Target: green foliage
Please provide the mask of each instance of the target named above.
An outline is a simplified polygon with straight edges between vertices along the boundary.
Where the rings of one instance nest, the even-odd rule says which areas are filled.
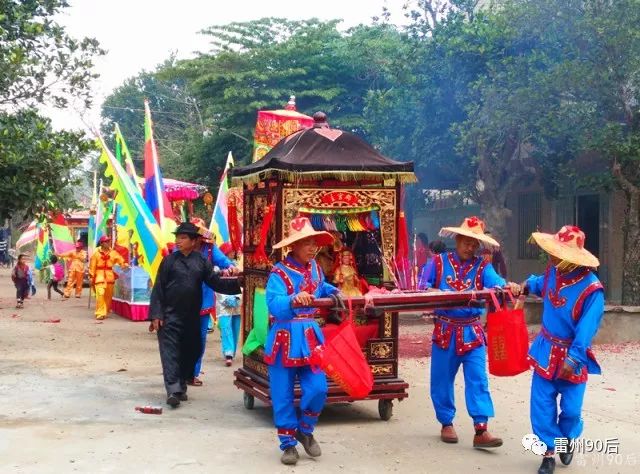
[[[82,134],[63,131],[54,133],[48,120],[38,115],[34,108],[41,104],[66,107],[71,97],[81,100],[88,105],[91,99],[90,80],[96,76],[91,72],[93,56],[103,53],[94,39],[85,38],[78,40],[71,37],[53,20],[53,16],[60,13],[68,4],[62,0],[32,0],[26,1],[0,0],[0,219],[10,217],[17,212],[23,213],[24,217],[54,209],[63,209],[72,205],[74,179],[72,175],[81,158],[91,147]]]
[[[64,29],[51,19],[69,5],[63,0],[32,0],[28,1],[0,0],[0,105],[32,105],[36,103],[50,102],[60,107],[66,106],[71,95],[84,100],[88,104],[90,100],[89,82],[95,75],[91,72],[93,56],[102,53],[96,40],[88,38],[77,40],[69,36]]]
[[[26,216],[32,216],[53,210],[66,209],[73,205],[71,189],[77,182],[69,172],[79,165],[80,157],[92,150],[92,142],[85,140],[82,133],[66,132],[54,132],[51,128],[50,121],[39,116],[36,112],[27,110],[12,114],[0,113],[0,219],[9,218],[18,210]]]
[[[193,59],[176,62],[169,60],[151,73],[143,73],[129,80],[108,97],[103,108],[104,132],[110,134],[113,122],[118,122],[133,152],[141,156],[143,127],[142,99],[146,97],[150,99],[156,135],[165,176],[203,183],[215,191],[229,150],[233,152],[237,162],[248,161],[251,156],[257,109],[282,109],[290,95],[295,95],[299,110],[308,114],[321,110],[327,112],[331,124],[368,137],[370,126],[363,114],[369,91],[392,85],[395,57],[407,48],[401,33],[389,25],[361,26],[346,32],[337,31],[337,22],[305,21],[290,21],[282,19],[264,19],[256,21],[212,27],[203,32],[211,38],[212,50]]]

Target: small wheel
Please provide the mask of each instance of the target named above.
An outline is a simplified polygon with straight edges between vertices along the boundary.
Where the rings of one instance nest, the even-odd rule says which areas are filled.
[[[393,404],[392,400],[385,399],[381,399],[378,403],[378,409],[380,417],[383,421],[388,421],[392,417],[393,413]]]
[[[249,410],[251,410],[254,408],[255,400],[254,396],[246,392],[244,392],[243,397],[243,403],[245,408]]]

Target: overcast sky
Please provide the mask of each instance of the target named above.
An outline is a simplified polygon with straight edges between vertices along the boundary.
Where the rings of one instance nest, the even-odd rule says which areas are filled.
[[[94,83],[95,106],[87,112],[76,105],[64,111],[46,110],[57,128],[85,128],[99,125],[100,106],[105,96],[126,79],[145,69],[150,70],[169,56],[171,51],[176,51],[180,58],[192,56],[195,51],[207,49],[206,39],[196,32],[210,25],[257,19],[269,16],[293,19],[304,19],[315,17],[322,19],[344,19],[343,27],[372,22],[371,18],[381,13],[383,5],[388,5],[398,12],[404,0],[324,0],[318,1],[262,0],[70,0],[71,6],[58,19],[74,37],[96,37],[108,54],[97,61],[96,70],[101,76]]]

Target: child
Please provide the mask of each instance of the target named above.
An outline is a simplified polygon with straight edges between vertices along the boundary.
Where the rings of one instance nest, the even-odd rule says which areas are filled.
[[[59,294],[64,297],[64,293],[58,287],[58,283],[64,279],[64,268],[55,255],[52,255],[50,259],[50,264],[48,267],[49,276],[49,280],[47,285],[47,289],[48,299],[51,300],[51,289],[53,288],[55,292]]]
[[[18,257],[18,261],[15,267],[13,268],[11,276],[13,282],[16,288],[16,295],[17,301],[16,308],[23,308],[24,299],[28,297],[32,285],[31,280],[31,273],[29,267],[26,263],[26,255],[21,253]]]
[[[218,319],[218,324],[221,334],[221,347],[226,366],[230,367],[235,356],[239,335],[241,320],[241,309],[242,295],[227,295],[217,294],[215,299],[216,303],[216,312]],[[237,256],[230,243],[225,242],[218,248],[233,262],[233,266],[236,266]]]

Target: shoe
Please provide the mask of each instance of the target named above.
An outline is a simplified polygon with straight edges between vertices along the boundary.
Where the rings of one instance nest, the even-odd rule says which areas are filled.
[[[188,401],[188,397],[187,393],[183,392],[177,394],[179,400],[182,401]]]
[[[562,464],[567,466],[570,465],[573,459],[574,451],[573,440],[568,439],[567,442],[567,452],[565,453],[558,453],[558,455]]]
[[[473,441],[473,447],[482,449],[483,448],[494,448],[502,446],[503,442],[502,438],[493,437],[488,431],[484,431],[479,435],[475,434]]]
[[[314,457],[318,457],[322,454],[320,446],[314,438],[312,434],[307,435],[297,430],[295,437],[301,443],[305,451],[309,456]]]
[[[225,366],[230,367],[232,365],[232,361],[233,361],[232,357],[228,356],[225,359]]]
[[[553,474],[555,470],[556,462],[554,457],[544,457],[542,462],[538,470],[538,474]]]
[[[97,315],[95,319],[98,320],[103,320],[107,317],[103,315]]]
[[[286,465],[295,465],[299,459],[299,455],[297,450],[295,446],[293,446],[285,449],[282,454],[281,458],[281,462]]]
[[[180,395],[182,394],[174,393],[170,395],[169,395],[166,403],[173,408],[177,408],[180,404]]]
[[[442,426],[441,433],[441,440],[445,443],[454,444],[459,442],[458,437],[453,425]]]

